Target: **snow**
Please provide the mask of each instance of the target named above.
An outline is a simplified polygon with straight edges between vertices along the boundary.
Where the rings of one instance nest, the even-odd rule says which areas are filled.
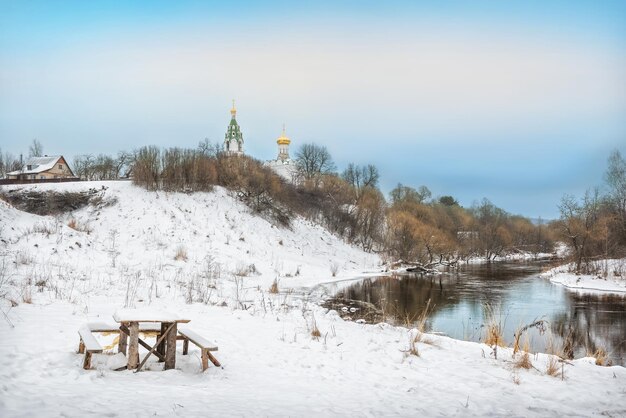
[[[598,269],[598,274],[578,274],[571,272],[575,270],[575,265],[572,263],[557,267],[541,274],[541,277],[548,279],[552,282],[572,289],[588,291],[597,291],[615,293],[626,293],[626,259],[607,259],[596,262]]]
[[[162,310],[152,308],[133,309],[118,309],[113,315],[113,319],[117,322],[188,322],[188,320],[181,318],[178,314]]]
[[[516,369],[511,348],[498,348],[497,359],[489,346],[430,334],[416,345],[420,357],[408,354],[417,331],[385,324],[369,325],[343,321],[336,312],[323,309],[316,302],[313,291],[320,282],[344,282],[383,270],[378,257],[355,248],[307,220],[295,219],[290,229],[280,228],[257,216],[219,187],[212,193],[185,194],[148,192],[123,182],[35,184],[27,187],[63,191],[105,186],[105,205],[81,209],[61,217],[42,217],[24,213],[0,202],[0,270],[5,260],[5,280],[0,290],[7,293],[0,306],[7,317],[0,320],[0,416],[193,416],[486,416],[626,415],[626,368],[599,366],[590,358],[560,364],[556,378],[545,373],[550,355],[531,354],[533,369]],[[186,357],[179,346],[175,370],[162,371],[162,364],[151,358],[141,373],[113,370],[126,364],[124,357],[111,351],[92,358],[92,370],[82,370],[82,356],[76,353],[79,327],[86,322],[109,322],[116,310],[126,308],[172,311],[188,320],[195,331],[220,346],[215,355],[223,366],[201,371],[200,350],[191,345]],[[81,232],[67,227],[70,216],[89,228]],[[97,334],[102,347],[113,347],[113,335]],[[268,292],[273,281],[278,281],[279,293]],[[331,273],[332,264],[341,266],[335,278]],[[188,260],[173,258],[182,249]],[[312,329],[318,328],[322,337],[313,338]],[[19,304],[11,308],[10,298]]]

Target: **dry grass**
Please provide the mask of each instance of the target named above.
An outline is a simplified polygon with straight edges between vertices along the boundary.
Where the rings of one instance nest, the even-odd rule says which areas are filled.
[[[22,302],[28,304],[32,304],[32,294],[30,286],[26,285],[23,289],[22,292]]]
[[[595,357],[596,361],[595,364],[601,366],[609,366],[610,362],[608,358],[608,354],[606,350],[601,347],[596,350],[594,354],[590,356]]]
[[[179,261],[184,261],[186,262],[188,260],[188,256],[187,251],[184,246],[179,246],[176,250],[175,257],[174,255],[174,260]]]
[[[279,292],[278,282],[277,279],[275,279],[269,289],[269,293],[274,294],[278,294]]]
[[[488,323],[486,326],[486,332],[484,340],[484,343],[490,346],[504,346],[502,327],[497,323]]]
[[[522,354],[521,352],[519,357],[515,363],[515,368],[523,368],[528,370],[529,369],[533,367],[532,363],[530,359],[530,356],[528,352],[523,352]]]
[[[417,332],[414,338],[414,342],[421,342],[426,344],[435,345],[434,341],[430,338],[427,337],[426,330],[426,326],[428,319],[429,319],[435,305],[431,305],[431,299],[428,299],[425,307],[420,313],[417,318],[416,323]]]
[[[426,323],[429,318],[431,313],[432,313],[434,306],[431,306],[431,299],[428,299],[428,300],[425,307],[420,313],[417,319],[417,328],[421,333],[425,332],[426,324]]]
[[[31,253],[21,250],[15,254],[15,264],[18,265],[28,265],[34,262],[34,258],[29,254]]]
[[[498,315],[492,306],[486,303],[485,308],[485,337],[483,341],[486,344],[490,346],[497,346],[504,347],[505,345],[503,335],[503,325],[501,321],[500,315]]]
[[[519,356],[515,362],[514,367],[519,369],[520,368],[527,369],[527,370],[533,367],[530,357],[529,353],[530,349],[530,343],[527,334],[523,346],[521,350],[519,350],[519,338],[516,338],[515,344],[519,352]],[[514,352],[513,356],[515,356],[516,351],[514,348]]]
[[[536,329],[540,335],[544,335],[547,329],[547,322],[544,320],[537,320],[527,325],[523,326],[519,326],[514,335],[515,339],[513,345],[513,353],[514,355],[521,350],[520,343],[522,335],[526,336],[524,347],[525,345],[524,351],[529,351],[528,346],[529,348],[528,334],[525,332],[532,328]]]
[[[71,228],[75,230],[78,230],[78,222],[75,218],[71,218],[67,225]]]
[[[89,234],[93,231],[93,228],[86,223],[81,223],[74,218],[71,218],[68,223],[67,226],[77,231],[82,232]]]
[[[311,336],[316,339],[318,339],[321,337],[321,333],[315,321],[314,320],[311,334]]]
[[[409,350],[406,352],[410,355],[412,355],[418,357],[420,356],[419,352],[417,347],[415,338],[414,338],[412,339],[411,340]]]
[[[553,377],[557,377],[559,373],[559,364],[558,357],[553,355],[549,357],[546,370],[546,374]]]
[[[515,373],[512,376],[512,380],[515,385],[520,385],[521,381],[519,375]]]

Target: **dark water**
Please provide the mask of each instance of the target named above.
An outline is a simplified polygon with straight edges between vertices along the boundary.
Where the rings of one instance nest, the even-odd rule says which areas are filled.
[[[529,341],[531,350],[544,352],[552,347],[578,358],[602,348],[607,352],[613,364],[626,365],[626,297],[621,295],[577,293],[537,277],[542,268],[542,264],[508,263],[494,263],[462,266],[458,272],[453,272],[434,277],[423,277],[411,274],[362,280],[337,293],[336,297],[371,303],[387,316],[393,317],[397,323],[405,323],[407,318],[415,319],[430,299],[432,311],[427,322],[427,331],[439,332],[457,339],[480,341],[484,336],[486,317],[486,304],[490,306],[496,321],[502,326],[504,339],[508,345],[513,343],[514,335],[519,328],[539,320],[545,327],[532,327],[522,335],[521,342]],[[356,312],[348,313],[355,321],[367,310],[360,306]]]

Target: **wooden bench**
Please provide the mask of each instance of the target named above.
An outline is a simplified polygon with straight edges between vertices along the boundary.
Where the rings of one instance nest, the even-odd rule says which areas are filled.
[[[218,347],[216,345],[189,328],[185,328],[181,329],[178,329],[178,333],[183,337],[183,355],[188,355],[189,340],[201,349],[202,369],[203,371],[207,369],[209,360],[217,367],[221,366],[220,362],[209,352],[214,351],[218,351]]]
[[[84,369],[89,369],[91,366],[91,358],[93,353],[102,353],[103,349],[96,339],[87,325],[82,325],[78,331],[80,338],[79,353],[84,353],[85,355],[83,366]]]
[[[102,322],[90,322],[80,327],[79,332],[80,339],[78,351],[79,354],[85,354],[83,366],[84,369],[89,369],[91,366],[91,358],[93,353],[102,353],[103,349],[92,333],[120,333],[119,324]],[[153,332],[160,333],[161,329],[160,324],[156,323],[139,323],[139,332]]]

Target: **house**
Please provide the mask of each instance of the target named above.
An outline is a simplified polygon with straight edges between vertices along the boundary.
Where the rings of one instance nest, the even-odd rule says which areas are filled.
[[[22,169],[7,173],[7,178],[20,180],[41,179],[72,178],[76,177],[70,168],[63,156],[46,156],[40,157],[30,157],[26,162]]]

